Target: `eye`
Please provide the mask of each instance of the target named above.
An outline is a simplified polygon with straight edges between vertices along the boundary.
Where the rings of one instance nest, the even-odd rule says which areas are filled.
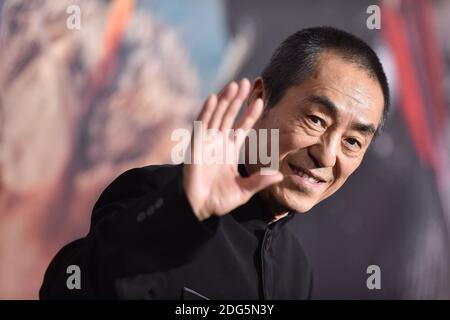
[[[344,141],[346,141],[346,145],[351,149],[353,150],[357,150],[361,149],[362,145],[357,139],[353,138],[348,138]]]
[[[316,126],[320,126],[321,128],[325,127],[325,121],[319,117],[318,117],[314,115],[310,115],[308,116],[308,120],[312,125]]]

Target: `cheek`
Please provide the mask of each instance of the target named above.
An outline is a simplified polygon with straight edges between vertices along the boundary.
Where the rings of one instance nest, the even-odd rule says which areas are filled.
[[[294,152],[300,149],[302,149],[314,143],[314,137],[310,136],[311,135],[306,134],[304,129],[298,125],[291,125],[293,124],[280,128],[280,155],[285,155],[289,153]]]

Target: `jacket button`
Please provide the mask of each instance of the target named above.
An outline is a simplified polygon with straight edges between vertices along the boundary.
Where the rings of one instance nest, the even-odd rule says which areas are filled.
[[[270,248],[270,244],[271,244],[272,237],[271,233],[268,233],[266,238],[265,245],[265,249],[267,252]]]

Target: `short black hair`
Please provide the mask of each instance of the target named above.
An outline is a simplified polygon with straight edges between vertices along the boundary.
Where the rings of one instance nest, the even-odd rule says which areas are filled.
[[[273,54],[268,65],[264,69],[262,75],[268,99],[266,107],[271,108],[279,102],[289,87],[299,84],[313,73],[319,54],[325,50],[330,50],[336,53],[349,62],[354,63],[367,72],[369,76],[377,80],[381,87],[384,98],[384,107],[382,120],[378,129],[380,129],[386,120],[389,110],[390,100],[388,82],[382,66],[376,54],[370,46],[362,40],[347,32],[331,27],[314,27],[303,29],[293,34],[283,41]]]

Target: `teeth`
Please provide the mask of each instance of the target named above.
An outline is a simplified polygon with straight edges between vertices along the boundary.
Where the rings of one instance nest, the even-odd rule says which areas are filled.
[[[291,167],[293,168],[295,173],[300,176],[300,177],[305,178],[311,183],[318,183],[319,181],[313,177],[302,171],[297,167]]]
[[[317,183],[318,181],[318,180],[312,177],[310,177],[309,176],[308,181],[312,183]]]

